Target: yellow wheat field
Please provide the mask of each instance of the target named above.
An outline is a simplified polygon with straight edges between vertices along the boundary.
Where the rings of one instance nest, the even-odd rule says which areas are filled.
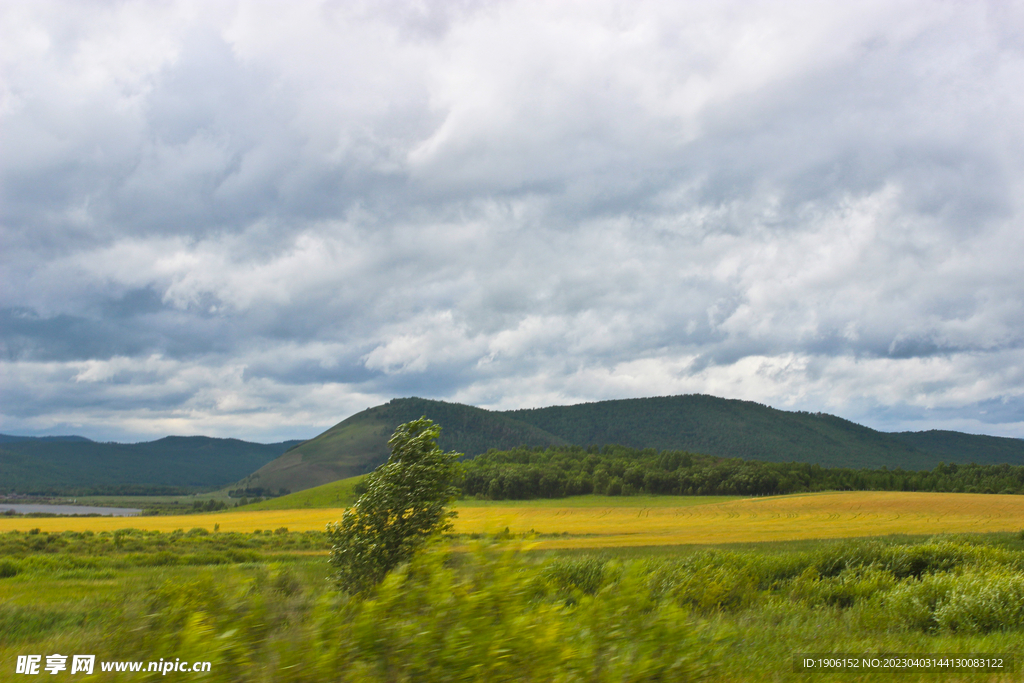
[[[512,532],[534,530],[542,534],[567,532],[576,537],[543,540],[543,547],[596,547],[731,543],[855,537],[895,534],[925,534],[971,532],[1013,531],[1024,529],[1024,496],[970,494],[882,492],[845,492],[734,500],[715,504],[673,508],[545,508],[461,509],[458,529],[467,532],[500,529],[507,525]]]
[[[973,494],[879,492],[847,492],[736,500],[684,507],[557,507],[557,500],[549,507],[468,507],[460,509],[455,530],[460,533],[495,533],[507,527],[516,534],[532,530],[544,534],[569,533],[569,537],[539,540],[539,547],[598,547],[753,542],[884,535],[897,533],[920,534],[1024,530],[1024,496]],[[0,518],[0,531],[36,528],[45,531],[108,531],[128,527],[165,531],[202,527],[212,531],[218,523],[221,531],[247,532],[285,527],[293,531],[322,530],[326,523],[341,518],[341,509],[302,509],[127,518]]]

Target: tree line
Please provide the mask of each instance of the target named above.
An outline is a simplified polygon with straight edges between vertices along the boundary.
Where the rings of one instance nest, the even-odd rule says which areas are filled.
[[[465,476],[461,486],[463,496],[496,499],[556,498],[585,494],[624,495],[654,494],[673,495],[774,495],[831,490],[915,491],[1024,494],[1024,466],[961,464],[940,464],[931,470],[830,468],[808,463],[781,463],[718,457],[682,451],[628,448],[623,446],[560,446],[547,448],[522,447],[505,451],[492,450],[464,462]]]

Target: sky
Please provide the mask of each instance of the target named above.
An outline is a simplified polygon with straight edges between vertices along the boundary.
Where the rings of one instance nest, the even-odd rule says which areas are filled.
[[[833,414],[885,431],[943,429],[1024,438],[1024,2],[928,1],[778,2],[378,0],[335,2],[0,0],[0,433],[76,435],[129,442],[187,433],[265,441],[311,437],[354,413],[397,397],[420,396],[501,410],[623,398],[698,393]]]

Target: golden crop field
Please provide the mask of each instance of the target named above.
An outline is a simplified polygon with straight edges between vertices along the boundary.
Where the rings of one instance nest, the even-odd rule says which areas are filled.
[[[746,499],[680,508],[497,508],[460,510],[457,528],[464,532],[495,531],[508,526],[512,533],[533,530],[543,534],[569,532],[570,538],[543,540],[542,545],[549,548],[737,543],[908,534],[1008,531],[1024,530],[1024,496],[973,494],[883,492],[843,492]]]
[[[507,527],[513,533],[570,534],[564,538],[546,538],[538,541],[539,547],[603,547],[772,541],[905,534],[1006,531],[1024,530],[1024,496],[974,494],[876,492],[842,492],[745,499],[672,507],[570,507],[551,500],[547,506],[460,507],[455,530],[460,533],[496,533]],[[322,530],[326,523],[341,518],[342,509],[304,509],[213,513],[200,515],[123,518],[0,518],[0,531],[36,528],[45,531],[108,531],[128,527],[165,531],[202,527],[212,531],[217,523],[222,531],[248,532],[286,527],[291,531]]]

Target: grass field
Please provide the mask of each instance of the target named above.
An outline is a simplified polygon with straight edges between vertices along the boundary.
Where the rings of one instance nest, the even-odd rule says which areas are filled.
[[[583,495],[559,499],[505,500],[482,500],[471,498],[458,501],[457,506],[461,508],[478,507],[636,507],[663,507],[686,506],[737,499],[739,496],[668,496],[660,495],[626,496]],[[245,506],[243,510],[268,510],[348,507],[353,504],[358,497],[356,486],[367,475],[359,475]]]
[[[455,531],[462,534],[494,534],[507,527],[511,533],[568,534],[563,538],[538,539],[538,548],[594,548],[773,541],[909,534],[1014,531],[1024,528],[1024,497],[1008,495],[878,492],[842,492],[747,499],[661,498],[657,506],[642,498],[589,499],[589,505],[575,507],[564,500],[528,501],[498,505],[467,501],[459,505]],[[0,518],[0,531],[38,529],[45,531],[111,531],[127,527],[164,531],[201,527],[210,530],[250,532],[285,527],[293,531],[322,530],[327,523],[341,518],[341,508],[288,510],[244,510],[199,515],[122,518]],[[621,505],[633,501],[635,506]]]
[[[618,496],[594,495],[581,495],[558,499],[499,500],[463,499],[454,504],[457,509],[486,508],[602,508],[646,508],[657,507],[680,508],[744,499],[740,496],[680,496],[658,495]]]
[[[735,543],[908,534],[1010,531],[1024,528],[1024,496],[972,494],[875,492],[846,492],[745,499],[683,507],[501,508],[461,508],[456,529],[465,532],[491,531],[508,526],[512,533],[534,530],[539,533],[568,533],[570,538],[544,541],[544,546],[554,548],[692,544],[697,543]]]
[[[319,683],[323,681],[553,681],[562,683],[701,680],[717,683],[740,681],[1020,681],[1018,673],[825,672],[799,673],[792,668],[795,653],[911,653],[920,657],[942,653],[982,653],[1015,656],[1019,668],[1024,640],[1024,539],[1015,533],[934,537],[924,541],[879,540],[776,542],[745,549],[711,550],[679,545],[673,555],[651,555],[651,547],[617,548],[613,557],[603,551],[530,553],[523,541],[467,543],[458,554],[439,544],[399,569],[369,596],[346,596],[330,589],[326,558],[282,553],[305,534],[237,535],[162,535],[137,532],[122,535],[119,548],[113,535],[3,534],[5,557],[0,560],[0,680],[17,680],[16,660],[24,654],[93,653],[98,667],[90,681],[203,680],[230,683]],[[199,676],[101,672],[103,661],[211,661],[210,673]],[[247,547],[246,558],[229,561],[214,545]]]
[[[342,509],[247,510],[195,515],[128,518],[0,518],[0,531],[38,528],[47,533],[0,534],[0,680],[15,680],[16,660],[25,654],[95,653],[100,661],[175,659],[212,662],[211,672],[195,680],[250,683],[419,680],[607,682],[653,680],[765,681],[1019,681],[1024,638],[1024,496],[890,493],[835,493],[753,499],[585,497],[566,501],[462,502],[456,530],[464,534],[541,532],[534,540],[459,539],[454,546],[441,542],[396,571],[370,596],[349,596],[330,589],[325,533],[308,533],[341,516]],[[794,672],[795,653],[887,653],[1001,653],[1017,657],[1017,674],[893,672]],[[213,531],[217,523],[222,533],[52,533],[136,528],[169,531],[199,527]],[[98,673],[90,681],[165,680],[161,675]],[[832,541],[849,536],[879,537]]]
[[[358,496],[355,491],[355,486],[367,475],[359,475],[326,484],[283,496],[244,506],[243,510],[269,510],[347,507],[354,503]]]

